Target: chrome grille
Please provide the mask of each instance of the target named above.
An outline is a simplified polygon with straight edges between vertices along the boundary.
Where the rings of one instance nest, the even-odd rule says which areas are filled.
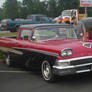
[[[77,72],[78,71],[79,71],[91,69],[91,66],[89,65],[85,66],[83,66],[75,68]]]
[[[70,65],[78,65],[83,64],[92,63],[92,58],[88,59],[84,59],[72,61],[71,60]]]

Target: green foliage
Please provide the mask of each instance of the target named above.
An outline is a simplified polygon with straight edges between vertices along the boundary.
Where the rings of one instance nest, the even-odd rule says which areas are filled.
[[[1,60],[5,59],[6,55],[1,51],[0,52],[0,60]]]
[[[56,2],[57,4],[56,0],[49,0],[48,3],[48,15],[51,17],[56,17],[57,13],[57,6]]]
[[[0,7],[0,15],[1,17],[2,15],[2,9]],[[0,21],[2,18],[0,17]]]
[[[17,17],[18,15],[18,4],[17,0],[6,0],[5,4],[4,2],[3,10],[3,14],[5,18],[9,18],[13,19]]]
[[[42,1],[38,0],[23,0],[23,1],[22,3],[16,0],[6,0],[6,2],[4,4],[2,9],[0,9],[0,16],[1,16],[0,18],[2,19],[6,18],[10,18],[12,19],[20,17],[22,18],[26,18],[28,15],[33,14],[45,14],[49,16],[50,17],[56,17],[60,15],[63,10],[68,9],[79,9],[80,14],[81,13],[85,13],[85,9],[81,7],[80,6],[80,0],[42,0],[44,1],[40,0]],[[88,16],[92,16],[92,7],[90,8],[88,8]]]
[[[21,18],[26,18],[27,14],[27,8],[22,4],[24,3],[18,2],[18,17]]]
[[[27,15],[34,14],[46,14],[47,12],[46,8],[47,9],[45,2],[41,2],[38,0],[23,0],[23,4],[25,8],[26,6]]]
[[[58,5],[57,3],[58,7],[57,5],[58,9],[58,14],[60,15],[63,10],[76,9],[80,8],[79,7],[79,0],[59,0],[57,1]]]
[[[92,17],[92,7],[89,7],[88,10],[88,16],[91,17]]]

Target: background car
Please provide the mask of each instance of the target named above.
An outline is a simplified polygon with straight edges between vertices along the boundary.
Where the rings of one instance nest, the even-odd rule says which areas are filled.
[[[9,30],[9,27],[7,26],[9,21],[10,22],[13,20],[11,19],[4,19],[2,20],[1,21],[1,30]]]
[[[18,18],[14,19],[14,21],[24,21],[24,19],[22,18]]]
[[[92,17],[88,17],[80,21],[80,23],[83,23],[86,30],[86,32],[88,32],[90,27],[92,26]]]
[[[80,36],[83,36],[85,38],[83,39],[91,40],[92,40],[92,39],[89,39],[89,33],[90,29],[92,26],[92,17],[88,17],[84,19],[78,22],[80,23],[77,24],[77,28],[78,30],[76,31],[82,31],[83,33],[84,34]],[[80,34],[81,34],[81,33],[80,32]],[[91,36],[92,38],[92,35]]]

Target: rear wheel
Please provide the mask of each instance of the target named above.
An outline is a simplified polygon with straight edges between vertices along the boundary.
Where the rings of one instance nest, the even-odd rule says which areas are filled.
[[[46,60],[42,62],[41,69],[43,79],[48,82],[52,82],[55,81],[55,76],[53,72],[51,64]]]
[[[6,59],[5,60],[6,65],[8,66],[12,66],[13,64],[12,60],[10,56],[11,55],[7,55]]]

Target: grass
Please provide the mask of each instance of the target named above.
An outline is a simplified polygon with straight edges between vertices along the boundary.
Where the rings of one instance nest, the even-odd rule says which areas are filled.
[[[0,60],[1,60],[5,59],[6,55],[1,51],[0,52]]]
[[[13,33],[0,33],[0,37],[4,37],[13,36],[17,36],[17,32]]]

